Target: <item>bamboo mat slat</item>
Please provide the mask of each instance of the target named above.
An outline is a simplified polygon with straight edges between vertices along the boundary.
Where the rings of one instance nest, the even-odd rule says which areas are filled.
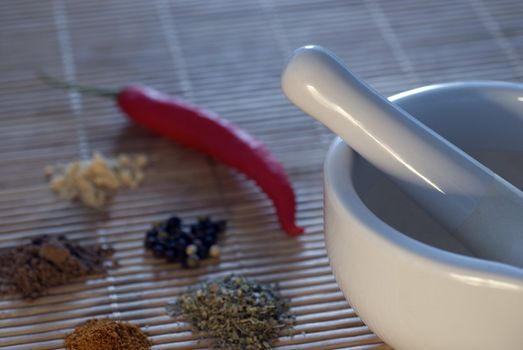
[[[398,0],[245,0],[107,0],[2,0],[0,10],[0,247],[11,246],[32,235],[62,233],[80,241],[111,243],[121,265],[106,276],[83,280],[51,290],[49,294],[30,303],[13,297],[0,299],[0,349],[25,350],[63,349],[63,338],[79,323],[91,317],[112,317],[127,320],[143,327],[154,344],[153,349],[204,349],[208,344],[199,342],[187,324],[173,322],[164,312],[165,303],[196,282],[230,272],[241,273],[264,282],[279,282],[283,294],[291,298],[299,335],[279,339],[276,349],[350,349],[355,350],[390,349],[364,325],[341,294],[331,273],[325,251],[322,227],[322,160],[333,134],[286,102],[279,88],[279,74],[292,49],[312,43],[328,47],[349,63],[354,71],[386,95],[423,85],[447,81],[481,79],[520,81],[523,77],[523,3],[519,0]],[[49,89],[36,80],[35,74],[43,71],[61,78],[97,85],[118,87],[136,81],[183,97],[216,112],[239,125],[263,140],[285,165],[297,192],[299,224],[306,226],[306,234],[297,238],[286,237],[279,229],[269,200],[246,177],[197,153],[131,126],[110,102]],[[95,149],[109,155],[121,152],[145,152],[152,158],[145,186],[132,192],[121,192],[105,215],[101,216],[73,204],[58,201],[48,190],[42,172],[43,166],[89,156]],[[190,220],[204,213],[229,220],[230,227],[223,241],[223,256],[218,264],[205,263],[201,268],[187,271],[151,258],[142,247],[143,233],[150,223],[175,213]]]

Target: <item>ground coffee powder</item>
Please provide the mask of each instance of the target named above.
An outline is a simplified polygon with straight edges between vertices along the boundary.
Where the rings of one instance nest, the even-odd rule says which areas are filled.
[[[67,350],[146,350],[150,349],[150,343],[146,335],[138,327],[126,322],[103,319],[93,319],[75,328],[74,332],[67,336],[65,340],[65,345]]]
[[[93,274],[105,273],[107,267],[114,263],[110,258],[113,253],[112,249],[104,248],[98,244],[83,246],[73,242],[62,236],[39,236],[32,239],[31,243],[0,251],[0,295],[9,295],[19,293],[26,298],[35,298],[42,295],[50,287],[62,285],[76,278]]]

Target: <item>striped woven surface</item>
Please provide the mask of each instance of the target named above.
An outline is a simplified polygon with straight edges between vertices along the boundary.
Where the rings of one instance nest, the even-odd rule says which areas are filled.
[[[77,324],[91,317],[111,317],[139,324],[151,338],[154,349],[204,349],[207,343],[200,343],[187,324],[173,322],[164,312],[164,304],[192,285],[209,277],[231,272],[241,273],[261,281],[279,283],[283,294],[291,298],[293,311],[297,314],[297,336],[280,338],[277,349],[390,349],[366,327],[344,299],[333,278],[324,247],[322,227],[322,158],[333,135],[289,104],[279,90],[279,73],[292,48],[315,42],[331,49],[348,62],[354,71],[386,95],[422,85],[446,81],[480,79],[519,81],[523,78],[523,2],[519,0],[419,1],[353,0],[227,0],[1,0],[0,9],[0,246],[11,246],[32,235],[63,233],[82,242],[112,243],[121,266],[103,277],[79,281],[50,291],[49,295],[28,303],[16,298],[0,299],[0,349],[63,349],[63,338]],[[287,238],[278,228],[271,203],[248,179],[202,155],[133,127],[109,101],[49,89],[34,78],[41,71],[66,79],[103,86],[121,86],[130,82],[140,82],[186,98],[231,120],[264,141],[286,167],[297,191],[299,223],[306,227],[306,234],[298,238]],[[145,152],[152,158],[145,185],[138,190],[120,193],[108,211],[102,215],[56,199],[47,188],[42,170],[45,165],[87,157],[96,149],[110,156],[120,152]],[[230,221],[220,262],[189,271],[154,259],[142,247],[143,232],[151,223],[174,213],[189,220],[207,214]]]

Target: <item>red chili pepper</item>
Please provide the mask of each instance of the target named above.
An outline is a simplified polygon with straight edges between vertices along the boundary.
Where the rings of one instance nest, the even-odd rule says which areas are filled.
[[[196,107],[177,97],[170,96],[148,87],[135,85],[127,86],[119,91],[103,90],[61,82],[48,77],[44,77],[45,81],[52,85],[100,96],[115,98],[120,109],[133,121],[145,128],[173,140],[178,143],[200,151],[240,171],[256,182],[272,201],[275,207],[279,222],[284,231],[290,235],[298,235],[303,233],[303,229],[295,224],[295,214],[296,208],[294,191],[282,165],[263,144],[245,131],[226,120],[211,112]]]

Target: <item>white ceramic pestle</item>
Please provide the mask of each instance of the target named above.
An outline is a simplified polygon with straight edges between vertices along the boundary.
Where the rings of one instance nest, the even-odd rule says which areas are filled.
[[[289,100],[332,130],[364,158],[387,175],[434,217],[444,225],[477,257],[506,263],[523,268],[523,196],[521,191],[413,117],[389,101],[351,73],[332,53],[318,46],[306,46],[295,51],[282,74],[282,88]]]

